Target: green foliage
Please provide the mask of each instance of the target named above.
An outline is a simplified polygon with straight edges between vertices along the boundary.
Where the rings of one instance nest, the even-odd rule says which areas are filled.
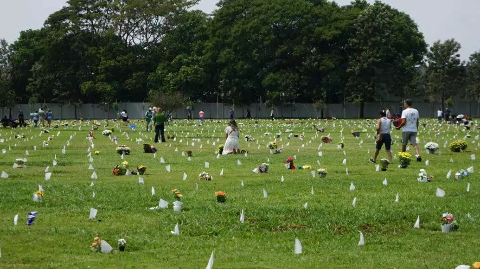
[[[153,91],[149,93],[149,98],[151,105],[160,108],[167,114],[176,110],[183,107],[187,102],[187,101],[183,95],[179,92],[169,92]]]
[[[449,147],[452,152],[460,152],[464,150],[468,147],[468,143],[466,141],[462,140],[455,140],[449,144]]]
[[[472,97],[479,102],[480,102],[480,51],[475,53],[470,56],[470,60],[467,66],[468,83],[467,94],[470,97]]]

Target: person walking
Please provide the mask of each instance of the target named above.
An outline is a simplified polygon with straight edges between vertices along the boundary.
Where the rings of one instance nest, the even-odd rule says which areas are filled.
[[[391,114],[389,108],[386,108],[385,112],[387,120],[388,119],[392,118],[391,117]]]
[[[273,122],[274,120],[274,108],[271,109],[270,117]]]
[[[166,118],[165,114],[161,111],[161,108],[156,108],[155,113],[155,115],[153,119],[155,126],[155,137],[154,142],[157,143],[159,142],[159,136],[161,136],[161,142],[167,142],[165,141],[164,130],[165,126]]]
[[[231,108],[229,112],[229,114],[230,120],[234,120],[235,116],[234,113],[235,115],[233,108]]]
[[[148,133],[151,129],[153,113],[152,112],[152,108],[148,108],[147,112],[145,114],[146,126],[146,130]]]
[[[189,120],[193,120],[193,116],[192,112],[193,108],[190,104],[186,109],[187,109],[187,119]]]
[[[42,126],[43,128],[44,126],[44,124],[46,115],[44,109],[43,111],[43,107],[42,107],[38,110],[37,114],[38,112],[38,118]]]
[[[391,135],[391,127],[392,121],[387,117],[386,112],[387,111],[381,111],[380,113],[380,117],[377,122],[377,134],[378,134],[376,142],[376,149],[373,158],[370,158],[370,162],[375,163],[376,163],[378,155],[383,145],[385,145],[385,149],[387,152],[389,162],[392,163],[391,142],[392,142]]]
[[[48,125],[48,127],[51,127],[51,122],[53,119],[53,114],[49,108],[46,114],[46,118]]]
[[[251,119],[251,112],[249,108],[248,107],[246,111],[247,113],[246,118],[249,119]]]
[[[38,126],[39,116],[38,111],[34,111],[36,112],[30,114],[30,115],[33,119],[34,123],[34,127],[37,127]]]
[[[24,127],[25,124],[24,119],[24,114],[22,110],[20,110],[18,116],[19,123],[20,127]]]
[[[412,108],[412,100],[406,99],[404,102],[404,109],[401,117],[402,121],[399,126],[396,127],[397,131],[403,128],[402,133],[402,152],[405,152],[408,142],[414,146],[416,154],[417,159],[418,163],[422,161],[419,151],[419,148],[416,141],[419,123],[419,113],[417,109]]]
[[[122,112],[120,114],[121,117],[123,122],[124,122],[125,125],[128,125],[128,114],[126,110],[122,110]]]
[[[449,120],[450,122],[451,110],[448,108],[447,107],[444,113],[445,119],[448,124]]]
[[[437,112],[437,114],[438,122],[441,123],[443,114],[442,110],[439,108]]]
[[[200,110],[199,113],[200,126],[203,126],[204,120],[204,114],[205,114],[204,110]]]

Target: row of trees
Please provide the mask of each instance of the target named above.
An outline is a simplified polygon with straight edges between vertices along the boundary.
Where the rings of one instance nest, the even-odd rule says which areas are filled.
[[[0,43],[0,106],[11,106],[18,102],[56,102],[64,104],[99,103],[113,104],[117,101],[145,101],[169,96],[171,100],[178,100],[179,96],[195,101],[211,102],[218,100],[240,104],[265,101],[273,105],[291,102],[316,102],[320,104],[354,101],[361,106],[368,101],[401,99],[410,95],[427,96],[431,102],[443,102],[448,98],[466,93],[480,100],[480,53],[473,54],[468,64],[460,60],[460,44],[453,40],[433,44],[429,49],[415,23],[408,15],[380,2],[370,4],[362,0],[357,0],[344,7],[325,0],[221,0],[212,16],[192,8],[199,0],[69,0],[66,7],[49,16],[42,29],[24,31],[13,44]]]

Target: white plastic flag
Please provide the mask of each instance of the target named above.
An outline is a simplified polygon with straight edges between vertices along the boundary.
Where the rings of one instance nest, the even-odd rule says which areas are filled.
[[[101,243],[100,248],[101,246],[101,252],[104,253],[110,253],[113,249],[106,241],[102,240],[101,239]]]
[[[245,218],[243,209],[241,212],[240,218],[240,222],[243,223],[244,223]]]
[[[365,244],[364,236],[362,232],[360,232],[360,239],[358,245],[359,246],[364,246]]]
[[[169,202],[166,201],[162,199],[160,199],[159,202],[159,207],[160,209],[164,209],[168,208]]]
[[[8,174],[4,171],[2,171],[1,176],[1,178],[5,179],[8,178]]]
[[[214,258],[214,252],[212,252],[208,263],[206,267],[206,269],[211,269],[213,268]]]
[[[284,182],[284,176],[282,174],[281,178],[281,182]]]
[[[346,170],[346,175],[349,175],[349,172],[347,167]]]
[[[316,172],[315,171],[311,171],[312,177],[315,178],[316,176]]]
[[[387,179],[385,178],[383,182],[383,185],[386,186],[388,185]]]
[[[184,182],[187,178],[187,175],[184,171],[183,178]]]
[[[144,184],[144,179],[141,177],[138,178],[139,184]]]
[[[98,177],[95,171],[94,171],[91,176],[91,179],[94,180],[98,179]]]
[[[375,165],[375,170],[376,172],[380,171],[379,165]]]
[[[209,162],[205,162],[205,168],[209,168]]]
[[[396,195],[395,202],[398,203],[399,201],[399,194],[397,193]]]
[[[93,157],[90,157],[89,160],[90,163],[93,163],[94,160]],[[123,153],[122,155],[122,160],[123,158]]]
[[[414,225],[414,228],[418,228],[416,229],[420,228],[420,216],[418,216],[416,221]]]
[[[263,194],[264,198],[267,198],[268,195],[265,189],[263,189]],[[243,184],[243,181],[242,182]]]
[[[52,173],[50,172],[46,173],[45,174],[45,180],[47,181],[51,179],[51,177]]]
[[[468,173],[474,173],[474,167],[472,166],[473,167],[469,167],[467,170]]]
[[[355,207],[356,205],[357,198],[355,196],[352,202],[352,207]]]
[[[308,202],[304,204],[303,206],[306,210],[308,208]]]
[[[40,185],[38,185],[38,190],[42,192],[45,192],[42,186]]]
[[[354,191],[355,190],[355,186],[354,186],[353,182],[351,182],[350,189],[350,191]]]
[[[296,255],[301,254],[302,254],[302,245],[300,241],[296,238],[295,241],[295,247],[294,252]]]
[[[167,172],[171,172],[171,169],[170,165],[166,165],[166,167],[165,167]]]
[[[237,160],[237,165],[241,165],[242,164],[240,160],[238,158]]]
[[[25,155],[28,156],[29,156],[29,152],[30,151],[26,150]]]
[[[95,192],[92,192],[92,197],[94,200],[96,196]]]
[[[241,183],[241,187],[244,187],[244,183],[242,179]]]
[[[160,158],[160,163],[163,163],[161,164],[165,163],[165,161],[163,157]]]
[[[444,197],[445,195],[445,191],[437,187],[436,192],[436,196],[439,197]]]
[[[18,216],[20,215],[16,214],[14,217],[14,226],[17,226],[18,222]]]
[[[471,160],[475,160],[476,159],[475,154],[472,154],[471,156]]]
[[[92,164],[89,164],[89,166],[88,170],[94,170],[94,168]]]
[[[171,234],[174,235],[179,235],[179,227],[178,223],[177,223],[174,228],[174,231],[171,231]]]
[[[255,173],[259,173],[259,168],[254,168],[252,171]]]
[[[220,176],[223,176],[224,172],[224,169],[222,169],[220,173]]]
[[[449,170],[449,171],[446,176],[447,179],[450,179],[452,171],[453,170]]]
[[[94,182],[92,181],[90,185],[90,187],[93,187],[94,186]]]
[[[342,163],[344,165],[346,165],[346,159],[344,159]]]
[[[426,166],[429,166],[429,160],[426,160],[425,163]]]
[[[55,160],[53,160],[52,164],[54,165],[52,166],[57,166],[58,162]]]
[[[466,191],[469,192],[470,192],[470,182],[469,184],[468,182]]]
[[[318,151],[318,156],[321,157],[323,156],[323,152],[321,150],[319,153]]]
[[[314,195],[315,194],[313,186],[311,188],[311,195]]]
[[[152,185],[151,191],[151,195],[154,196],[155,194],[155,189]]]
[[[91,220],[95,219],[98,211],[96,210],[98,209],[92,208],[90,210],[89,220]]]

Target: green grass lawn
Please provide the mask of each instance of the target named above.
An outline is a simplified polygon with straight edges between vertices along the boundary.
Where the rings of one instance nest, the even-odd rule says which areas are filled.
[[[328,123],[324,121],[259,121],[257,126],[254,121],[239,120],[241,133],[256,138],[255,142],[241,141],[241,148],[248,151],[248,155],[217,156],[214,152],[224,142],[226,122],[207,121],[203,127],[196,126],[196,122],[176,121],[166,128],[166,133],[176,134],[177,140],[157,145],[157,155],[143,153],[143,144],[135,140],[141,138],[152,144],[153,134],[144,132],[143,122],[135,131],[111,122],[119,143],[131,147],[132,154],[124,157],[132,169],[141,164],[148,166],[143,185],[139,183],[138,176],[112,176],[113,167],[122,162],[113,141],[101,134],[103,127],[95,131],[93,163],[98,179],[92,182],[87,149],[92,145],[87,138],[91,126],[73,126],[48,129],[51,133],[40,135],[41,128],[28,128],[21,130],[0,129],[1,138],[0,149],[7,149],[6,154],[0,154],[0,170],[8,173],[9,179],[0,179],[0,268],[205,268],[211,253],[215,251],[214,268],[454,268],[460,264],[471,264],[480,259],[480,228],[478,164],[469,157],[477,152],[477,128],[472,128],[466,152],[453,153],[443,143],[464,138],[467,133],[459,127],[436,124],[434,120],[421,120],[428,125],[419,132],[423,162],[413,161],[407,169],[398,169],[398,159],[384,172],[375,172],[375,166],[367,161],[374,151],[374,134],[373,121],[336,120]],[[287,170],[284,165],[285,158],[296,156],[295,165],[311,165],[314,169],[327,168],[327,178],[312,177],[311,170]],[[441,233],[440,216],[446,211],[453,212],[461,228],[453,233]],[[89,248],[96,236],[108,242],[116,251],[110,254],[95,253]],[[267,145],[279,130],[283,132],[276,142],[284,147],[284,153],[271,155]],[[183,212],[173,212],[173,188],[183,193]],[[428,156],[422,146],[429,141],[438,142],[441,154]],[[435,176],[432,183],[418,183],[416,177],[422,167]],[[475,167],[475,173],[462,180],[452,180],[456,170]],[[42,203],[35,203],[31,197],[41,184],[46,192]],[[268,174],[256,174],[251,171],[267,160],[270,165]],[[400,149],[400,131],[392,131],[395,142],[391,149],[395,155]],[[215,191],[227,192],[227,203],[216,204]],[[170,202],[168,210],[149,210],[157,205],[160,198]],[[27,213],[38,210],[37,218],[32,226],[26,226]],[[27,168],[12,169],[15,159],[25,157]],[[294,255],[295,237],[303,243],[303,254]],[[127,240],[126,252],[119,252],[116,241],[123,237]],[[214,181],[200,181],[197,176],[204,171],[211,173]],[[90,207],[99,210],[95,221],[88,221]],[[320,147],[322,135],[333,137],[333,142]],[[285,129],[292,129],[294,134],[306,133],[304,139],[287,135]],[[365,235],[365,246],[357,247],[360,231]],[[52,174],[51,180],[45,181],[44,171],[48,165]],[[435,194],[437,187],[446,191],[445,197],[439,199]],[[326,127],[325,133],[317,133],[311,126]],[[356,139],[349,132],[368,130]],[[41,144],[52,134],[53,139],[45,149]],[[345,149],[337,148],[343,131]],[[181,152],[193,150],[191,162]],[[170,234],[178,222],[180,236]],[[245,223],[239,221],[241,210],[245,212]],[[420,215],[420,229],[412,228]],[[18,226],[14,226],[13,217],[19,213]],[[23,132],[28,139],[12,137]],[[450,180],[445,177],[449,170],[453,171]],[[171,165],[171,172],[166,172],[165,165]],[[51,165],[56,155],[58,166]],[[356,186],[354,191],[349,190],[351,182]],[[269,194],[264,199],[263,188]],[[379,157],[387,157],[384,150]],[[351,205],[356,196],[356,207]],[[387,187],[381,183],[387,178]],[[470,182],[470,192],[465,191]],[[152,196],[152,186],[157,193]],[[399,202],[394,201],[398,192]],[[61,153],[66,145],[66,154]]]

